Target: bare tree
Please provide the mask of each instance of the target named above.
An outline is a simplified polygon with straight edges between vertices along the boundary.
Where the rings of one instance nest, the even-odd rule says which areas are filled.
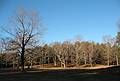
[[[24,57],[25,53],[25,49],[29,46],[30,46],[36,42],[36,41],[39,37],[40,36],[42,35],[42,29],[43,31],[41,24],[38,14],[35,12],[27,12],[24,8],[20,8],[16,15],[14,15],[13,19],[14,17],[13,23],[14,21],[14,26],[12,27],[6,27],[7,29],[3,28],[1,29],[3,30],[9,34],[10,36],[14,41],[14,45],[18,46],[19,47],[18,50],[21,56],[21,62],[22,68],[21,66],[23,72],[24,70],[24,62],[25,58]],[[9,28],[11,29],[9,30],[8,30]]]
[[[84,64],[87,64],[87,53],[86,49],[87,45],[86,47],[86,42],[82,42],[81,44],[82,44],[81,50],[83,55],[83,60],[84,58],[83,62],[84,60]]]
[[[114,47],[115,42],[114,38],[113,38],[110,36],[104,36],[103,39],[107,47],[107,56],[108,60],[107,64],[110,65],[110,57],[112,50],[113,45]]]
[[[2,38],[0,44],[1,42],[1,47],[0,45],[1,49],[1,53],[5,55],[3,55],[3,60],[5,61],[5,65],[7,68],[8,62],[11,57],[9,54],[9,57],[7,53],[9,52],[7,51],[11,49],[11,39],[9,38],[4,38],[6,39]]]
[[[75,52],[75,59],[76,65],[78,68],[80,61],[80,57],[81,45],[80,41],[76,41],[74,46]]]
[[[93,46],[94,48],[94,43],[92,43],[94,42],[90,43],[88,50],[89,48],[89,61],[92,68],[93,65],[93,59],[92,59],[94,54],[93,53],[94,49]]]
[[[54,53],[58,60],[59,60],[62,68],[62,65],[65,69],[66,65],[66,54],[67,56],[66,51],[66,46],[65,46],[62,44],[58,42],[55,42],[52,47],[53,47],[53,49],[55,53]]]

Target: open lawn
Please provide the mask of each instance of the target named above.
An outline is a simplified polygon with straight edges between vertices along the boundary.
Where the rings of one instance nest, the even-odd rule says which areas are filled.
[[[29,71],[24,73],[20,72],[10,72],[0,73],[0,81],[120,81],[120,67],[108,67],[110,68],[100,69],[94,69],[96,70],[90,69],[63,69],[59,70],[61,69],[57,70],[42,70],[42,69],[38,71]]]

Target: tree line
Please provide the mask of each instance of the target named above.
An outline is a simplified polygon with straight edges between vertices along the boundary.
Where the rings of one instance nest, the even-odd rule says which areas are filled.
[[[79,67],[80,65],[89,64],[91,67],[97,64],[108,65],[119,65],[120,61],[120,55],[119,51],[120,49],[116,42],[111,38],[106,37],[107,41],[106,39],[107,42],[103,43],[99,43],[84,41],[76,40],[75,42],[65,41],[63,43],[57,42],[55,42],[51,44],[45,44],[41,46],[37,46],[30,48],[26,48],[25,51],[25,65],[28,66],[38,65],[49,64],[53,64],[53,66],[68,67],[72,66]],[[21,63],[20,56],[19,52],[14,49],[10,49],[8,50],[4,50],[7,51],[0,55],[1,61],[1,66],[7,66],[5,67],[12,66],[14,68],[18,66],[19,67]],[[10,40],[9,43],[11,42]],[[8,45],[7,47],[9,47]]]

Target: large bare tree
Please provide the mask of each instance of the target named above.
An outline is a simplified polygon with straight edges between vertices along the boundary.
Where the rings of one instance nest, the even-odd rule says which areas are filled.
[[[38,13],[34,12],[29,12],[24,9],[25,8],[22,8],[18,9],[17,13],[13,16],[12,21],[12,28],[11,26],[7,26],[6,29],[2,27],[2,31],[3,30],[8,33],[10,37],[14,40],[13,43],[15,45],[19,48],[16,49],[19,51],[21,58],[21,67],[23,72],[24,70],[24,62],[25,58],[24,57],[25,53],[25,49],[31,46],[36,43],[37,40],[41,37],[43,30],[40,20]]]

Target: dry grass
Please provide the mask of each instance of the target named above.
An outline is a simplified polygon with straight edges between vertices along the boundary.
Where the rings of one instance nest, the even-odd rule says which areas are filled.
[[[108,66],[106,65],[98,65],[100,64],[93,65],[93,66],[92,68],[90,64],[82,65],[78,66],[80,67],[76,67],[73,65],[67,65],[67,67],[66,68],[60,67],[58,64],[56,67],[51,64],[50,65],[46,64],[44,65],[36,65],[32,67],[38,69],[44,69],[55,70],[59,69],[57,70],[62,69],[99,69],[111,67],[114,67],[115,65]],[[69,66],[69,67],[68,68],[68,66]],[[72,67],[71,68],[71,66],[72,66]]]

